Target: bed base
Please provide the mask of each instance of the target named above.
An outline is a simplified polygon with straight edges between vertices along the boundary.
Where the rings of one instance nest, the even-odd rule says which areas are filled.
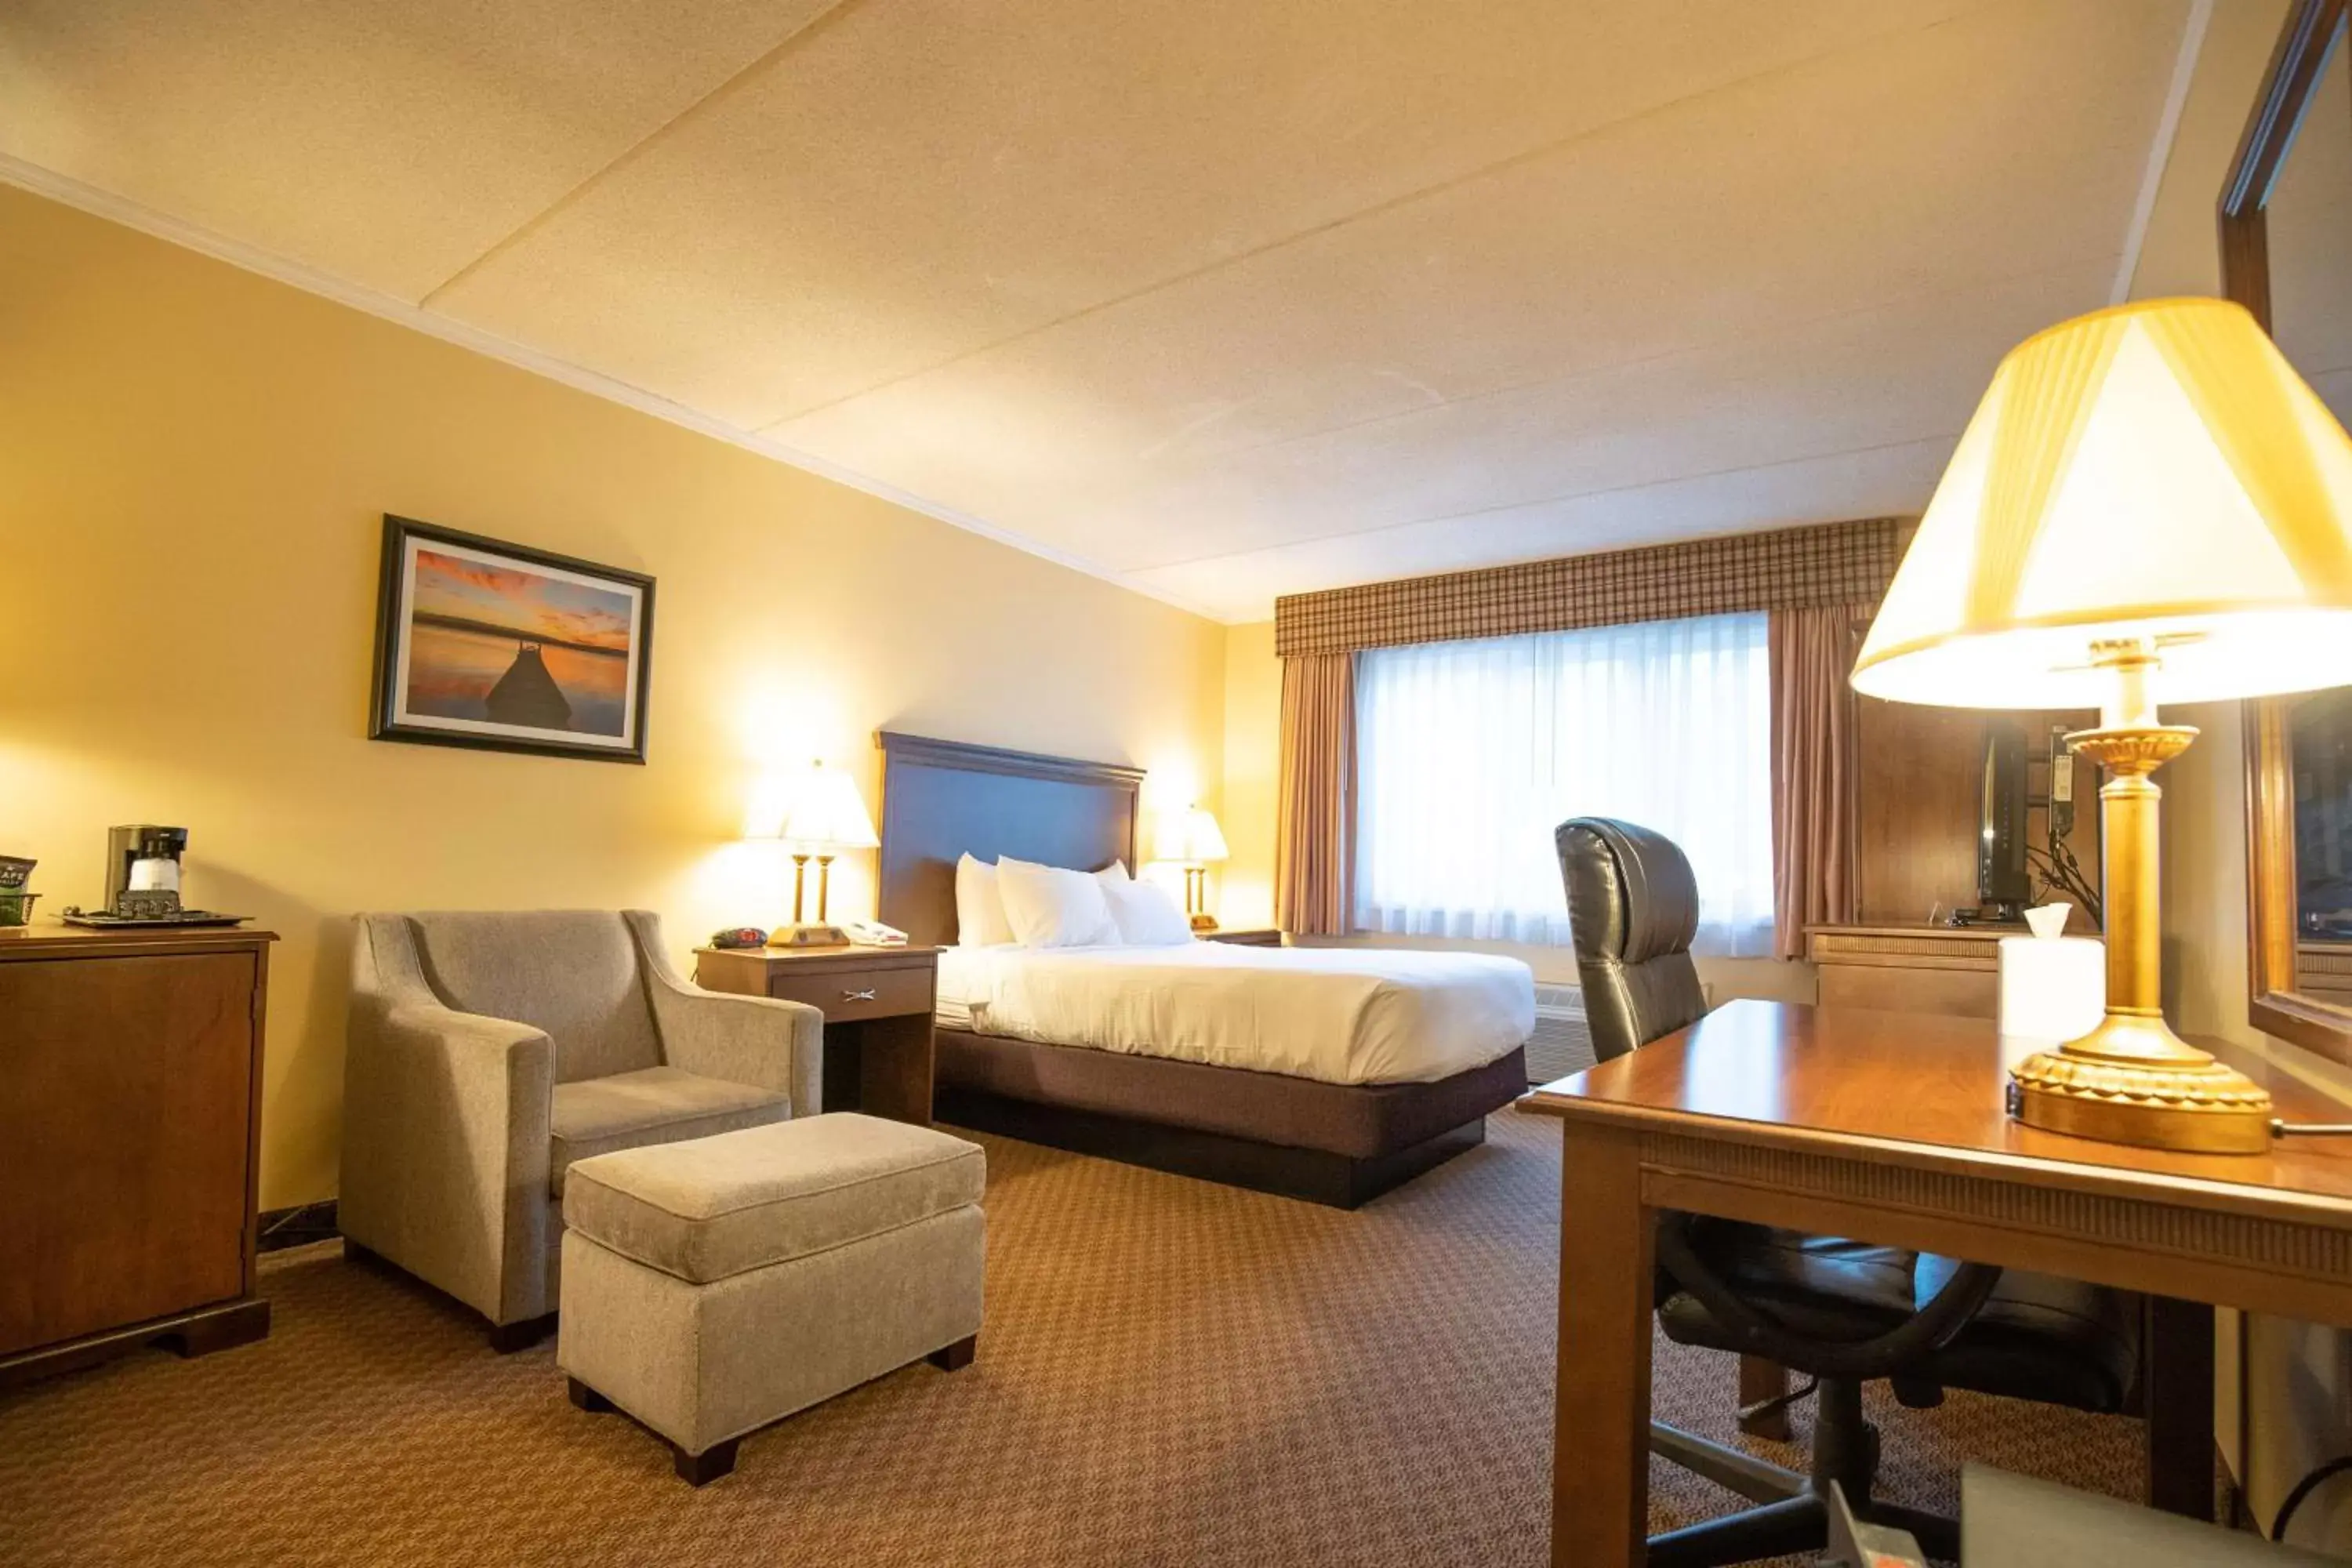
[[[1006,1097],[979,1089],[942,1083],[936,1088],[935,1118],[941,1122],[1076,1152],[1351,1211],[1486,1141],[1484,1115],[1412,1144],[1380,1155],[1360,1158]]]

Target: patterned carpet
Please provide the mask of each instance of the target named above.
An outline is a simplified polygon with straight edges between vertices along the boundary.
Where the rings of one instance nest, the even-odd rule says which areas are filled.
[[[624,1420],[573,1410],[548,1346],[504,1359],[488,1350],[478,1321],[419,1286],[344,1260],[333,1241],[264,1259],[277,1326],[265,1343],[189,1363],[152,1352],[0,1396],[0,1561],[7,1563],[662,1564],[1538,1564],[1546,1552],[1559,1156],[1557,1124],[1507,1111],[1492,1118],[1489,1144],[1356,1214],[1342,1213],[991,1139],[989,1317],[975,1364],[952,1375],[919,1364],[745,1440],[737,1473],[697,1493],[672,1478],[667,1448]],[[1886,1436],[1886,1492],[1948,1509],[1964,1456],[2128,1496],[2142,1481],[2137,1424],[1956,1394],[1936,1413],[1873,1405]],[[1661,1416],[1715,1436],[1730,1435],[1731,1360],[1660,1343],[1655,1385]],[[1729,1510],[1729,1496],[1654,1461],[1653,1519],[1659,1526]]]

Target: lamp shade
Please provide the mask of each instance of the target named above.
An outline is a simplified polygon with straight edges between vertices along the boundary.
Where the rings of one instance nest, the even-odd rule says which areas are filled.
[[[2094,642],[2150,638],[2162,665],[2154,693],[2168,702],[2249,697],[2352,683],[2352,440],[2244,309],[2224,300],[2177,299],[2116,307],[2060,324],[2031,338],[2006,356],[1957,447],[1865,640],[1851,681],[1863,693],[1898,700],[1973,708],[2096,708],[2112,686],[2090,660]]]
[[[1213,815],[1195,805],[1164,820],[1157,840],[1159,859],[1193,863],[1222,861],[1229,858],[1228,847]]]
[[[819,762],[797,782],[778,836],[791,843],[814,849],[833,850],[872,848],[879,845],[873,825],[854,781],[845,772]]]

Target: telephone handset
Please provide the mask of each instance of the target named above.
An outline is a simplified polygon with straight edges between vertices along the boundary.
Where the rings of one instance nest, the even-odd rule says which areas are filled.
[[[904,946],[908,940],[906,932],[877,921],[847,920],[841,922],[844,930],[852,943],[860,945],[881,946]]]

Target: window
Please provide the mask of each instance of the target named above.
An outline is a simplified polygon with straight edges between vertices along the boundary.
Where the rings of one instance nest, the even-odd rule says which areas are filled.
[[[1374,931],[1567,946],[1569,918],[1552,839],[1558,824],[1574,816],[1615,816],[1667,834],[1693,861],[1702,900],[1697,952],[1735,957],[1769,953],[1773,923],[1767,616],[1746,614],[1374,650],[1358,656],[1355,925]]]

